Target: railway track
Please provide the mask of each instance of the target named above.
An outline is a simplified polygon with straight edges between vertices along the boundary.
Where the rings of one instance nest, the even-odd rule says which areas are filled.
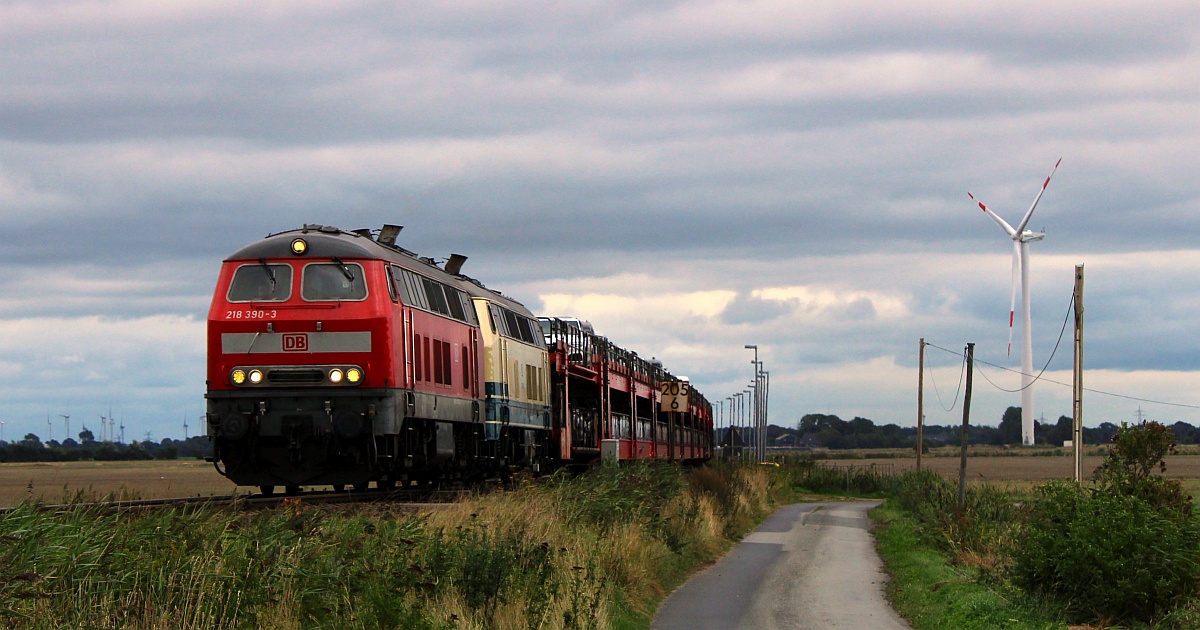
[[[313,491],[291,494],[221,495],[217,496],[103,501],[86,503],[48,504],[38,504],[35,509],[45,512],[65,512],[81,510],[96,510],[104,512],[153,510],[171,507],[192,508],[221,508],[245,510],[269,509],[285,505],[314,505],[368,503],[386,503],[416,510],[438,509],[457,502],[470,493],[465,490],[396,489],[392,490],[344,491]],[[0,508],[0,516],[19,509],[15,507]]]

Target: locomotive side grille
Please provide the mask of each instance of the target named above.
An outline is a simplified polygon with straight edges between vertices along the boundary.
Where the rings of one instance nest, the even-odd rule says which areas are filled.
[[[267,378],[269,382],[277,384],[319,384],[324,382],[325,378],[325,374],[323,370],[314,368],[293,368],[289,369],[273,369],[267,372]]]

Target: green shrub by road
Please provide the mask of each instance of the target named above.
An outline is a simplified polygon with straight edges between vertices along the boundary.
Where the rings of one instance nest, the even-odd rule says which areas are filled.
[[[1011,628],[1110,627],[1177,629],[1200,627],[1200,525],[1179,482],[1162,477],[1165,455],[1174,448],[1172,432],[1158,423],[1121,427],[1093,481],[1081,487],[1064,481],[1040,485],[1030,494],[1015,494],[986,486],[968,487],[965,510],[958,510],[956,486],[930,473],[907,473],[894,479],[887,490],[888,500],[875,514],[881,526],[876,533],[880,553],[894,578],[890,587],[896,609],[918,628]]]

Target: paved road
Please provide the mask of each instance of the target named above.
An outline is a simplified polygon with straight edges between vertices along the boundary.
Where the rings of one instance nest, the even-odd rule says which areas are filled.
[[[650,627],[655,630],[708,630],[863,629],[876,630],[909,629],[909,625],[890,608],[882,592],[887,578],[875,550],[867,512],[879,502],[857,502],[797,504],[783,508],[736,546],[725,558],[687,582],[664,602]]]

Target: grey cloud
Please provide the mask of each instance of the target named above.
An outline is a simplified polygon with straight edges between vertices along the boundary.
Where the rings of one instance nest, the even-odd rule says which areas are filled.
[[[787,315],[794,310],[795,305],[784,301],[763,299],[745,295],[739,295],[735,300],[729,303],[721,314],[721,318],[723,322],[730,325],[751,324],[759,324],[771,321]]]
[[[353,229],[400,222],[404,246],[439,258],[452,250],[470,255],[467,272],[533,303],[536,282],[653,272],[691,290],[734,291],[740,297],[715,318],[633,338],[639,348],[730,346],[735,353],[752,333],[782,375],[813,374],[889,357],[910,370],[919,336],[956,348],[973,340],[987,359],[1007,363],[1008,242],[964,195],[970,189],[1012,221],[1024,211],[1054,158],[1066,158],[1032,224],[1049,235],[1033,249],[1036,363],[1044,360],[1058,335],[1071,268],[1047,268],[1048,256],[1094,259],[1110,253],[1195,250],[1200,187],[1194,176],[1197,94],[1191,74],[1198,9],[1191,3],[1079,8],[1057,3],[893,7],[871,3],[803,7],[768,2],[751,9],[687,2],[394,4],[237,6],[201,2],[115,5],[12,3],[0,8],[0,213],[9,237],[1,251],[0,322],[24,318],[100,316],[118,322],[161,314],[202,318],[220,259],[248,242],[310,221]],[[1090,266],[1088,364],[1097,368],[1194,370],[1194,280],[1173,272],[1109,274]],[[883,321],[878,306],[865,299],[849,304],[834,322],[790,322],[791,304],[748,297],[757,288],[794,285],[843,286],[900,296],[912,313],[903,321]],[[187,368],[159,371],[156,401],[130,379],[72,392],[68,405],[112,391],[147,418],[202,404],[202,347],[182,359]],[[0,391],[33,418],[59,400],[51,390],[30,391],[9,380]],[[159,348],[124,348],[102,355],[148,366],[181,361]],[[736,380],[737,370],[691,358],[693,377],[713,383]],[[968,268],[912,271],[888,261],[958,260],[979,255]],[[25,277],[75,271],[81,284],[31,288]],[[845,76],[896,59],[921,62],[892,76]],[[37,362],[44,375],[84,382],[83,368]],[[797,409],[817,395],[780,394]]]

